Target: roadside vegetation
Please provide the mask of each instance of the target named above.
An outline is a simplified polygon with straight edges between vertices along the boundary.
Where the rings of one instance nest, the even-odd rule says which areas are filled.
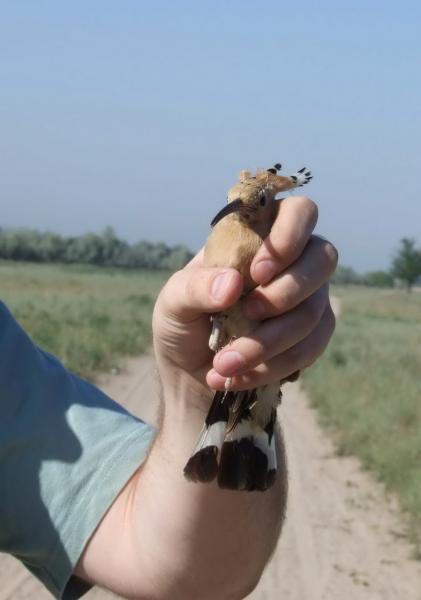
[[[71,371],[91,380],[97,371],[109,370],[118,367],[119,357],[144,352],[151,343],[151,317],[155,298],[171,272],[147,270],[97,267],[86,265],[47,265],[0,261],[1,300],[6,303],[16,318],[38,345],[57,356]]]
[[[341,312],[334,337],[324,356],[306,373],[304,380],[312,402],[318,410],[322,424],[335,433],[339,454],[358,454],[364,466],[374,472],[389,490],[398,494],[403,508],[410,515],[411,529],[408,533],[415,545],[417,557],[421,559],[421,293],[415,292],[410,294],[402,290],[378,290],[355,286],[334,286],[333,294],[341,299]]]

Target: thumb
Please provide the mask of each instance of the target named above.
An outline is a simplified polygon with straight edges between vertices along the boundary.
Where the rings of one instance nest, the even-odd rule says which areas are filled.
[[[159,310],[165,314],[185,323],[197,319],[204,313],[213,313],[221,311],[235,303],[240,298],[243,288],[243,280],[241,274],[234,269],[195,267],[190,266],[177,272],[172,276],[164,287],[158,299]]]

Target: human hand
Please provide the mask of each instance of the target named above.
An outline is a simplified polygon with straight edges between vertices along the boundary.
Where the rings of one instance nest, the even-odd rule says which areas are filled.
[[[332,244],[312,234],[317,220],[317,206],[306,197],[292,196],[280,201],[279,211],[271,232],[256,255],[251,266],[251,275],[259,286],[242,301],[246,316],[262,322],[251,335],[239,338],[214,356],[208,347],[210,330],[209,315],[225,309],[240,299],[242,288],[242,277],[233,269],[208,268],[203,266],[202,251],[183,269],[172,276],[159,295],[154,312],[153,325],[155,350],[165,395],[169,393],[176,397],[200,397],[204,411],[208,406],[207,399],[213,394],[209,389],[223,389],[227,377],[232,377],[232,389],[244,389],[278,381],[312,363],[324,350],[334,330],[335,320],[329,303],[327,282],[337,264],[337,253]]]

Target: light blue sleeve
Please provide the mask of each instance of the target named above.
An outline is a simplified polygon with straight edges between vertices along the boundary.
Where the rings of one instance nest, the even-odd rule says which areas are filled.
[[[72,572],[89,538],[122,488],[146,457],[154,436],[153,428],[134,417],[92,385],[69,373],[57,359],[37,348],[16,322],[4,304],[0,303],[0,551],[14,555],[43,583],[56,598],[72,600],[80,597],[90,587],[72,576]]]

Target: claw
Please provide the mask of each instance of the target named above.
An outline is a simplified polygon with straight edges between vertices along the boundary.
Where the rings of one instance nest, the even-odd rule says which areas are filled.
[[[211,315],[212,327],[212,331],[209,340],[209,348],[214,352],[218,351],[222,345],[222,341],[224,336],[224,315],[220,313],[218,314]]]
[[[226,378],[224,386],[226,391],[229,391],[232,385],[232,377],[227,377],[229,378]]]
[[[225,399],[230,391],[232,384],[232,377],[227,377],[229,378],[226,378],[224,386],[225,388],[225,392],[224,392],[222,400],[226,400]]]
[[[298,170],[298,173],[303,173],[305,171],[306,167],[301,168],[303,169]]]

